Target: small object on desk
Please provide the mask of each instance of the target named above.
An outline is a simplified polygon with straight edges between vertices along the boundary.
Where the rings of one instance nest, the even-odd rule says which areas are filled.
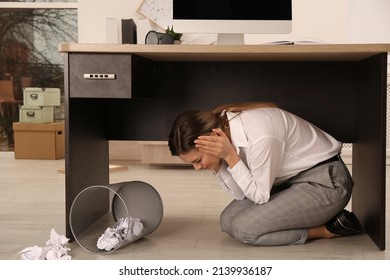
[[[121,22],[121,30],[122,40],[122,44],[137,44],[137,27],[133,19],[122,19]]]
[[[266,43],[264,44],[267,45],[294,45],[294,42],[292,41],[285,41],[281,40],[283,41],[277,41]]]
[[[152,30],[148,32],[145,38],[145,44],[173,44],[174,42],[174,38],[169,34],[157,32],[153,30]]]

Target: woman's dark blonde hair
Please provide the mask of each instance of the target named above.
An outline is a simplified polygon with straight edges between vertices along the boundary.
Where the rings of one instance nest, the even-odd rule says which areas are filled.
[[[221,105],[210,112],[206,111],[192,110],[188,110],[181,113],[174,121],[170,134],[168,144],[172,155],[176,156],[190,152],[195,146],[194,141],[201,135],[206,135],[211,133],[213,128],[220,128],[226,132],[226,128],[228,125],[228,121],[225,114],[221,113],[225,111],[230,112],[240,112],[251,109],[260,108],[278,107],[275,103],[265,102],[251,102],[249,103],[237,103]]]

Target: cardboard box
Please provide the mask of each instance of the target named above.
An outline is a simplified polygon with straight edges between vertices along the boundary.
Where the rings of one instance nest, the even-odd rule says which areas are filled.
[[[15,159],[59,159],[65,157],[65,151],[64,122],[58,122],[39,124],[41,123],[24,123],[20,122],[18,123],[13,123],[14,135],[14,141]]]

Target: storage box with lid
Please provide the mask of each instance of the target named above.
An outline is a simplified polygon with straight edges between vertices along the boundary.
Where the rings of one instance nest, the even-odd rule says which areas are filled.
[[[33,123],[46,123],[54,121],[54,108],[60,106],[61,106],[60,88],[48,88],[32,87],[28,87],[23,90],[23,106],[20,107],[20,122]]]
[[[32,87],[28,87],[23,90],[23,103],[24,105],[29,107],[34,106],[60,106],[61,104],[60,93],[60,89],[58,88],[44,88]]]
[[[53,122],[54,120],[54,107],[32,106],[28,106],[24,105],[20,107],[19,114],[20,122],[33,123],[46,123]]]
[[[15,159],[59,159],[65,156],[64,122],[40,123],[25,123],[19,122],[13,124],[15,143],[14,152],[15,150]]]

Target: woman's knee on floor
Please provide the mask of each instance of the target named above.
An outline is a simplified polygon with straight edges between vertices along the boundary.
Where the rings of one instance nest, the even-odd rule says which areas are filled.
[[[233,200],[222,212],[220,216],[220,221],[221,229],[222,231],[227,233],[232,236],[231,226],[232,222],[233,219],[253,203],[250,201],[246,199],[247,200]]]
[[[258,239],[260,235],[261,237],[261,232],[260,234],[255,231],[254,225],[247,224],[247,225],[240,219],[236,218],[231,221],[230,229],[231,233],[231,235],[243,243],[250,245],[253,245]]]
[[[220,218],[220,225],[221,231],[226,233],[230,235],[232,235],[231,230],[231,223],[232,217],[230,211],[226,211],[228,210],[226,209],[221,213]]]
[[[230,214],[225,211],[223,211],[220,217],[220,224],[222,232],[224,232],[239,240],[244,243],[249,244],[254,243],[257,239],[257,238],[254,234],[252,229],[250,228],[246,228],[240,220],[240,219],[236,217],[232,217]]]

